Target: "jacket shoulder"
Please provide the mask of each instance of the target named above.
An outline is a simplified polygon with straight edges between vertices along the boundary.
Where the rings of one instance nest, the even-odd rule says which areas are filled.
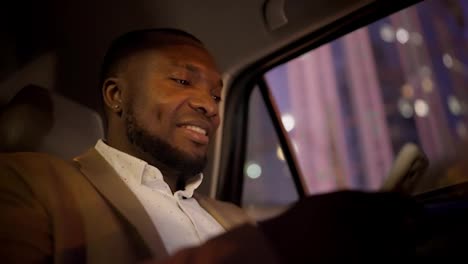
[[[32,152],[16,152],[14,153],[0,153],[0,166],[4,166],[8,164],[11,165],[17,165],[26,166],[34,164],[40,165],[39,164],[45,165],[48,164],[53,164],[55,163],[59,165],[71,165],[71,161],[66,161],[55,156],[46,153]]]
[[[12,177],[16,178],[20,178],[24,181],[30,183],[34,183],[42,185],[40,182],[48,178],[52,178],[60,174],[70,174],[67,172],[76,172],[77,170],[71,161],[66,161],[52,155],[44,153],[22,152],[15,153],[4,153],[0,154],[0,172],[1,178],[6,181],[9,179],[12,180]]]

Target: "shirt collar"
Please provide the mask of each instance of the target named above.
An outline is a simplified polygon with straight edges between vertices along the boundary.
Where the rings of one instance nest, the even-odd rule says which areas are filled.
[[[143,176],[146,168],[155,172],[157,179],[163,181],[166,185],[161,171],[157,168],[149,164],[145,161],[130,155],[108,145],[100,138],[94,147],[115,170],[121,178],[128,178],[138,184],[142,184]],[[180,190],[174,193],[174,195],[186,198],[191,198],[195,190],[201,185],[203,178],[202,172],[188,180],[184,190]]]
[[[203,177],[202,173],[199,174],[187,180],[186,185],[184,190],[180,190],[176,192],[176,194],[180,193],[181,196],[186,198],[190,198],[192,197],[195,190],[201,185],[203,178]]]

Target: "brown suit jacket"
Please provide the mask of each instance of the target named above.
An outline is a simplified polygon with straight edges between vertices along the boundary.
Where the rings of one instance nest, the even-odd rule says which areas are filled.
[[[183,263],[194,260],[214,262],[229,259],[233,261],[250,251],[249,247],[256,246],[257,254],[264,254],[267,259],[271,257],[263,237],[251,226],[243,226],[216,239],[217,242],[209,242],[202,247],[186,250],[174,257],[169,258],[161,239],[149,216],[135,196],[120,179],[114,170],[95,150],[93,148],[70,163],[46,154],[30,153],[0,154],[0,165],[0,248],[2,260],[16,263],[23,262],[90,263],[132,263],[151,260],[158,261],[164,260],[173,263]],[[213,200],[197,194],[196,198],[201,206],[206,210],[227,230],[248,222],[248,218],[242,210],[234,205]],[[243,236],[250,241],[242,246]]]

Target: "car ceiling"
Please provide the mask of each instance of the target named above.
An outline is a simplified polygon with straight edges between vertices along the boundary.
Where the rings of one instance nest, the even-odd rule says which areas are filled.
[[[5,101],[20,88],[19,82],[10,79],[34,82],[34,78],[39,79],[53,90],[94,109],[99,109],[98,89],[96,88],[97,74],[105,49],[112,39],[125,31],[151,27],[173,27],[187,30],[201,39],[215,56],[221,69],[225,74],[226,79],[237,74],[241,69],[320,27],[375,1],[376,0],[333,0],[321,1],[299,0],[249,0],[227,1],[215,0],[195,1],[173,0],[142,0],[138,1],[110,0],[93,1],[89,0],[77,1],[34,1],[30,0],[20,3],[9,3],[6,16],[7,33],[3,34],[5,39],[0,46],[0,52],[6,60],[2,63],[0,70],[0,102]],[[265,19],[266,9],[275,17],[286,18],[287,22],[271,30],[271,19]]]

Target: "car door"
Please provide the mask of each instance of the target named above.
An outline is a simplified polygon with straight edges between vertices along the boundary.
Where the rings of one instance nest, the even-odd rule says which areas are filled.
[[[388,175],[400,150],[409,143],[419,146],[433,165],[438,165],[462,153],[467,137],[466,103],[468,99],[466,91],[467,71],[466,2],[430,0],[418,3],[411,1],[386,2],[376,1],[363,6],[348,15],[336,16],[310,31],[303,37],[279,49],[239,72],[232,81],[226,96],[225,117],[218,155],[220,159],[216,190],[217,197],[234,202],[244,207],[256,218],[263,219],[279,213],[301,197],[344,189],[378,191]],[[412,193],[420,193],[465,181],[464,175],[453,181],[429,173],[420,178]],[[286,16],[306,11],[313,6],[302,5],[300,11],[286,0]],[[326,15],[338,10],[322,6]]]

